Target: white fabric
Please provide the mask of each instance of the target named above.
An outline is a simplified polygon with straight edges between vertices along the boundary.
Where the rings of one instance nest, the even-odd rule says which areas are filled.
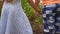
[[[21,4],[22,3],[20,2],[22,1],[18,0],[19,2],[18,2],[14,4],[10,4],[5,2],[2,9],[1,20],[1,21],[0,25],[1,23],[0,28],[0,34],[33,34],[31,26],[29,21],[27,17],[22,9]]]

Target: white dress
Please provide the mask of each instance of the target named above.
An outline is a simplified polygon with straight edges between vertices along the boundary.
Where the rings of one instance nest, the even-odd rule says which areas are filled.
[[[9,8],[5,9],[4,6],[3,4],[3,6],[1,18],[1,22],[0,25],[1,23],[0,30],[0,34],[33,34],[31,26],[29,21],[22,8],[21,4],[21,0],[16,0],[16,3],[14,4],[9,4]],[[5,6],[6,8],[6,5]],[[7,4],[7,6],[8,6],[8,5]],[[10,7],[10,5],[11,5],[11,6]],[[6,10],[3,10],[4,9]],[[5,14],[4,15],[4,13],[5,13]]]

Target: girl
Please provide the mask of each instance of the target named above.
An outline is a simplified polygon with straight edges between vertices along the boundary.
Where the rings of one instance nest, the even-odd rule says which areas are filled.
[[[5,1],[6,2],[5,5],[3,5],[4,10],[2,8],[1,23],[2,25],[1,26],[0,34],[33,34],[32,29],[30,23],[27,17],[23,11],[22,6],[21,6],[21,0],[9,0],[7,1],[7,0]],[[6,6],[9,6],[9,8],[6,7]],[[7,5],[6,4],[7,4]],[[5,7],[4,7],[5,6]],[[6,8],[5,8],[6,7]],[[6,10],[6,11],[5,10]]]

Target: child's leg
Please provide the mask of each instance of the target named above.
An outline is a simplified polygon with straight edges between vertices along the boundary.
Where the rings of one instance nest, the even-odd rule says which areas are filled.
[[[55,20],[55,13],[53,11],[55,10],[56,6],[57,5],[54,4],[50,5],[44,6],[43,11],[43,28],[44,34],[51,34],[55,33],[55,28],[54,24]]]
[[[57,4],[57,9],[56,14],[55,18],[56,16],[56,25],[55,23],[56,29],[56,33],[59,34],[60,34],[60,4]]]

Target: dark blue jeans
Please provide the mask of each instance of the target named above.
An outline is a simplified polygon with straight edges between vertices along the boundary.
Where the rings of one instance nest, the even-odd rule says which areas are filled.
[[[43,7],[42,11],[43,19],[43,30],[44,34],[60,34],[60,4],[55,3],[57,4],[52,4],[44,6]]]

